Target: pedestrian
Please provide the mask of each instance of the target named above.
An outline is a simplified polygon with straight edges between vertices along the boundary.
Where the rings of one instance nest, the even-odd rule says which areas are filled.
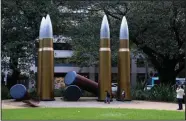
[[[125,97],[125,91],[123,89],[122,94],[122,101],[124,101]]]
[[[106,92],[106,96],[105,103],[111,104],[110,103],[110,96],[111,96],[109,92],[107,90]]]
[[[183,103],[182,105],[183,99],[184,94],[185,95],[184,91],[183,86],[181,86],[179,85],[176,91],[177,95],[177,99],[179,108],[176,110],[182,110],[183,108]]]

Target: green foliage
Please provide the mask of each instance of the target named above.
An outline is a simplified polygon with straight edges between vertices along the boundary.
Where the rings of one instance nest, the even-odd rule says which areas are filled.
[[[62,88],[58,89],[54,89],[54,97],[62,97],[63,95],[64,89]],[[29,93],[32,98],[38,97],[37,93],[35,88],[30,89],[28,91]]]
[[[1,85],[1,99],[3,100],[7,99],[11,99],[10,93],[9,90],[5,85]]]
[[[32,98],[36,99],[40,97],[37,95],[37,93],[36,88],[32,88],[28,90],[28,92],[31,97]]]
[[[2,68],[4,69],[6,64],[7,67],[9,63],[13,66],[9,68],[15,69],[18,68],[25,71],[29,71],[31,64],[33,64],[35,59],[34,59],[37,54],[37,51],[35,47],[36,38],[38,38],[39,34],[39,30],[41,19],[48,14],[50,15],[53,27],[53,30],[55,34],[59,34],[63,25],[61,19],[58,8],[56,4],[52,4],[50,0],[43,1],[17,0],[10,0],[8,1],[2,1],[2,42],[1,40],[2,48],[2,52],[1,56],[2,58],[1,62],[4,63]],[[10,62],[5,62],[7,61],[2,59],[7,56],[7,57],[10,57]],[[19,65],[18,63],[19,60]]]
[[[168,85],[162,84],[158,85],[157,85],[153,87],[150,91],[150,93],[149,97],[151,100],[162,101],[168,102],[169,101],[174,101],[172,102],[176,101],[176,92],[172,86],[171,85],[171,84]]]
[[[64,89],[62,88],[58,89],[54,89],[54,96],[57,97],[62,97],[64,92]]]
[[[100,30],[102,18],[104,13],[107,14],[111,33],[111,41],[112,63],[113,67],[117,65],[117,54],[119,42],[119,30],[122,17],[126,16],[129,27],[130,43],[130,47],[134,42],[133,47],[143,51],[159,73],[161,82],[170,81],[174,83],[174,80],[177,74],[184,68],[185,64],[180,63],[184,60],[185,52],[183,49],[185,42],[185,35],[184,26],[185,24],[184,1],[131,1],[133,2],[125,1],[100,1],[92,2],[83,1],[79,2],[65,1],[61,2],[60,0],[50,1],[52,0],[43,1],[15,0],[3,1],[2,3],[2,54],[2,68],[6,67],[8,62],[3,59],[5,56],[11,57],[11,67],[13,71],[23,69],[28,70],[30,65],[32,64],[35,56],[37,56],[34,43],[39,33],[39,28],[42,17],[49,13],[51,17],[54,33],[57,35],[64,35],[72,38],[71,45],[73,46],[74,54],[70,61],[80,66],[97,66],[99,62],[99,54]],[[174,69],[179,62],[179,68]],[[20,73],[16,73],[14,79],[17,80],[16,76]],[[18,64],[18,57],[21,63]],[[81,12],[77,12],[77,10],[81,10]]]
[[[89,92],[84,90],[81,97],[96,97],[95,94]]]
[[[150,89],[152,90],[146,90],[143,88],[143,84],[138,84],[136,88],[134,89],[132,89],[132,95],[133,99],[140,100],[144,100],[159,101],[171,102],[175,102],[176,100],[176,93],[174,89],[171,85],[172,84],[166,85],[165,84],[155,85],[155,86]]]
[[[121,21],[123,16],[126,16],[129,28],[130,42],[135,44],[137,46],[131,46],[134,48],[143,52],[151,62],[157,71],[158,71],[161,82],[167,83],[172,82],[173,85],[175,82],[174,80],[178,73],[184,68],[185,64],[181,64],[184,58],[185,53],[183,48],[185,44],[185,37],[184,30],[185,20],[184,5],[182,7],[183,1],[142,1],[138,2],[134,1],[133,2],[119,1],[105,2],[101,1],[96,3],[92,2],[89,3],[90,6],[85,9],[90,13],[84,14],[83,19],[79,21],[77,26],[70,30],[75,31],[74,35],[71,35],[73,39],[71,43],[74,47],[73,49],[75,52],[72,61],[78,64],[78,65],[87,66],[97,65],[99,62],[99,38],[101,21],[104,13],[107,14],[108,19],[110,27],[111,35],[112,64],[113,66],[117,65],[117,54],[119,42],[119,29]],[[175,71],[175,67],[179,63],[180,65]],[[136,52],[139,53],[139,51]]]

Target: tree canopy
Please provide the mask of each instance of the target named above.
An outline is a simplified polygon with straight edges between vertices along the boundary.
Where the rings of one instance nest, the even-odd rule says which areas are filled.
[[[89,17],[86,21],[82,21],[73,31],[77,31],[72,42],[75,50],[74,59],[78,64],[89,65],[98,63],[99,33],[101,23],[101,19],[104,13],[108,16],[111,32],[111,37],[112,59],[113,65],[117,65],[117,54],[119,42],[119,29],[122,17],[126,16],[128,22],[130,39],[131,43],[135,44],[139,50],[143,51],[154,66],[157,71],[161,81],[167,83],[175,83],[175,78],[180,71],[184,69],[185,65],[183,62],[185,55],[184,47],[185,43],[185,33],[184,29],[185,25],[185,15],[184,10],[183,1],[164,1],[152,2],[148,1],[138,2],[126,2],[122,1],[110,2],[102,2],[95,2],[91,3],[92,7],[87,10],[90,12]]]
[[[135,47],[145,53],[158,72],[161,81],[167,83],[169,82],[174,83],[175,78],[177,75],[185,66],[183,62],[185,53],[184,49],[185,41],[185,33],[184,29],[185,23],[185,15],[184,11],[186,5],[184,1],[158,1],[154,2],[150,1],[139,1],[141,2],[133,1],[132,2],[126,1],[85,1],[77,2],[73,1],[51,0],[42,1],[18,0],[11,0],[7,1],[2,1],[2,53],[1,57],[10,57],[10,68],[14,70],[13,72],[19,72],[20,68],[28,70],[30,65],[32,64],[35,56],[37,56],[37,52],[34,48],[35,40],[39,34],[39,29],[41,18],[47,14],[50,14],[55,35],[64,35],[72,38],[71,44],[73,45],[74,55],[70,60],[80,66],[90,66],[94,65],[97,66],[99,62],[98,54],[99,55],[100,30],[103,14],[107,15],[110,27],[111,35],[112,65],[117,67],[117,55],[119,43],[119,30],[122,17],[126,16],[128,22],[131,48]],[[2,65],[6,65],[4,60],[2,60]],[[17,63],[21,60],[21,64]],[[3,69],[6,66],[2,66]]]

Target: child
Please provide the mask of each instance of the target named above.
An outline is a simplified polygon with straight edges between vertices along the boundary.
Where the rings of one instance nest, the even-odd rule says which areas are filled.
[[[107,91],[106,90],[107,95],[106,93],[106,98],[105,103],[106,103],[110,104],[110,93]]]
[[[125,95],[125,91],[123,89],[122,94],[122,99],[124,102]]]

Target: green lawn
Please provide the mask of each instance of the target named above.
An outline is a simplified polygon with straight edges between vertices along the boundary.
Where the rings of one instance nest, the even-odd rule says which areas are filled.
[[[45,120],[60,119],[78,119],[76,120],[85,119],[95,119],[93,120],[100,119],[111,119],[109,120],[115,119],[117,120],[128,119],[169,119],[173,120],[174,119],[178,119],[183,120],[185,115],[184,116],[184,112],[179,111],[175,111],[151,110],[129,109],[122,109],[104,108],[28,108],[24,109],[3,109],[2,112],[2,119],[4,120],[8,119],[10,120],[33,119],[41,119]]]

